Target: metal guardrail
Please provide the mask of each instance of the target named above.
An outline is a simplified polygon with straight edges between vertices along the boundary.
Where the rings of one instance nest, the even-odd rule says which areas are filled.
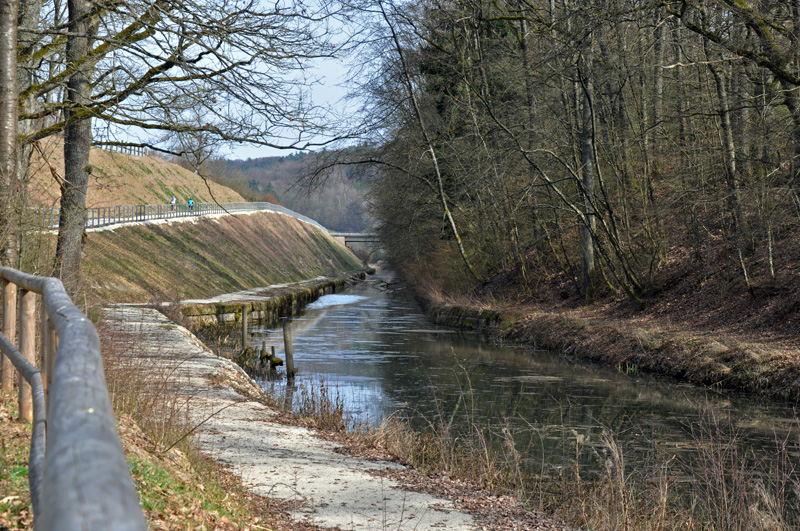
[[[222,214],[234,212],[270,211],[283,213],[312,224],[327,232],[327,229],[316,221],[279,205],[265,202],[239,202],[235,203],[197,203],[192,207],[186,204],[175,205],[163,204],[141,205],[122,205],[88,208],[86,214],[85,228],[94,228],[126,223],[214,214]],[[35,226],[53,230],[58,229],[60,208],[40,207],[32,209]]]
[[[36,530],[143,530],[147,527],[118,434],[103,370],[98,334],[89,320],[73,303],[58,279],[30,275],[10,268],[0,267],[0,280],[3,290],[3,332],[0,336],[0,349],[27,384],[20,381],[20,418],[34,423],[29,460],[29,483]],[[40,327],[40,370],[36,366],[36,325]],[[3,359],[3,386],[10,382],[10,368]],[[17,292],[19,288],[19,347],[14,345],[17,328]],[[37,295],[41,296],[39,316],[35,310]]]
[[[0,267],[0,284],[2,288],[2,319],[0,381],[3,389],[11,389],[14,368],[20,375],[19,415],[22,421],[33,422],[28,473],[35,529],[39,531],[92,529],[138,531],[147,527],[119,437],[104,374],[97,332],[89,320],[72,302],[58,279],[30,275],[11,268]],[[86,228],[96,228],[134,222],[236,212],[270,211],[284,213],[328,231],[315,220],[271,203],[200,203],[193,205],[120,205],[87,209]],[[31,209],[35,225],[46,231],[59,228],[59,208],[40,207]],[[37,327],[39,332],[39,370],[36,359]],[[41,299],[37,316],[37,298]]]

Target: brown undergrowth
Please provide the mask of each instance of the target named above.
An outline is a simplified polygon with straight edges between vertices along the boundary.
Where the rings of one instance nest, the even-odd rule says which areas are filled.
[[[723,254],[698,263],[685,248],[674,247],[653,271],[653,275],[640,294],[640,303],[605,286],[590,304],[583,300],[576,279],[553,267],[546,271],[541,267],[525,281],[518,271],[510,270],[497,275],[474,293],[447,297],[434,289],[430,297],[426,291],[418,291],[419,297],[431,303],[432,308],[448,308],[467,313],[491,310],[501,314],[499,337],[504,340],[531,344],[541,348],[564,350],[577,356],[614,366],[634,364],[641,370],[671,376],[700,385],[741,390],[795,402],[800,401],[800,274],[800,248],[791,234],[786,234],[775,248],[772,274],[761,261],[751,264],[751,291],[747,289],[740,277],[738,263]]]
[[[192,430],[189,420],[190,397],[182,396],[178,391],[181,376],[175,371],[162,368],[152,360],[139,356],[137,345],[144,337],[134,338],[118,335],[101,321],[98,325],[102,346],[107,383],[118,422],[118,427],[134,480],[150,528],[168,530],[199,529],[216,530],[275,529],[275,524],[263,500],[250,496],[236,478],[193,447],[188,437]]]
[[[742,390],[794,402],[800,399],[800,358],[793,351],[774,344],[759,342],[748,342],[734,336],[718,335],[650,323],[628,321],[579,310],[548,311],[539,309],[530,309],[501,334],[502,339],[534,345],[539,348],[562,351],[582,358],[604,363],[613,367],[635,365],[641,370],[670,376],[697,384],[717,388]]]
[[[701,415],[701,422],[691,428],[696,450],[681,457],[656,452],[635,466],[627,462],[627,457],[613,434],[606,431],[595,442],[577,434],[567,443],[576,452],[573,464],[557,473],[535,474],[524,467],[525,449],[517,447],[507,430],[501,444],[495,444],[475,425],[470,434],[454,433],[445,419],[431,420],[425,433],[413,430],[405,420],[388,418],[375,428],[360,426],[354,430],[335,395],[311,387],[300,405],[301,415],[283,413],[282,422],[321,428],[321,436],[342,444],[341,451],[361,458],[398,461],[411,466],[405,470],[383,472],[408,488],[452,499],[458,508],[474,515],[482,528],[497,531],[509,529],[567,529],[572,527],[597,531],[669,530],[788,531],[800,525],[800,478],[794,456],[800,451],[800,425],[795,425],[779,436],[776,432],[774,457],[757,461],[741,447],[739,429],[728,419],[716,417],[710,409]],[[600,463],[600,473],[586,474],[581,456],[588,447]]]
[[[28,486],[28,459],[31,435],[31,424],[18,423],[17,398],[17,393],[2,391],[0,395],[0,529],[32,529],[33,515],[32,516],[30,493]]]

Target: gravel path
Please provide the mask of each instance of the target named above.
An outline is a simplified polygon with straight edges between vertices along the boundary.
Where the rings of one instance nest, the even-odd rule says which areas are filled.
[[[404,490],[393,480],[373,475],[376,470],[403,470],[402,466],[394,463],[370,461],[336,453],[336,444],[316,438],[311,430],[275,423],[276,412],[250,396],[262,391],[237,365],[213,354],[194,336],[151,308],[118,306],[105,309],[104,316],[116,336],[135,342],[137,362],[148,361],[148,369],[170,375],[181,393],[189,402],[192,422],[199,425],[194,435],[199,447],[230,467],[255,494],[290,502],[292,518],[322,527],[357,530],[469,530],[478,528],[471,515],[456,510],[452,502],[432,495]]]

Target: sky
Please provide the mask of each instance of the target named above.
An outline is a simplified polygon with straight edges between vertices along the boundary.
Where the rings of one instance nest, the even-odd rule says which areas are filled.
[[[335,109],[337,114],[347,112],[347,106],[344,101],[348,91],[341,85],[347,81],[348,67],[338,60],[334,59],[321,59],[309,71],[309,78],[319,78],[320,82],[311,87],[311,97],[314,104]],[[296,152],[292,150],[282,150],[263,146],[240,144],[225,149],[221,155],[229,159],[242,159],[275,156],[285,156]]]

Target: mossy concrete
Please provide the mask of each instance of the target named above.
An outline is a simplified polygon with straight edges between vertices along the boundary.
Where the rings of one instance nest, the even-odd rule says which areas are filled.
[[[496,337],[500,329],[507,325],[513,316],[485,308],[475,308],[453,305],[438,305],[424,304],[423,308],[431,321],[437,325],[445,327],[471,331],[491,337]]]
[[[336,277],[322,277],[292,284],[255,289],[207,300],[184,301],[180,305],[181,314],[190,322],[193,329],[197,330],[211,326],[234,326],[241,322],[243,310],[248,312],[248,319],[268,327],[278,327],[281,318],[293,317],[306,305],[326,294],[335,293],[354,281],[366,277],[364,270],[349,275]]]

